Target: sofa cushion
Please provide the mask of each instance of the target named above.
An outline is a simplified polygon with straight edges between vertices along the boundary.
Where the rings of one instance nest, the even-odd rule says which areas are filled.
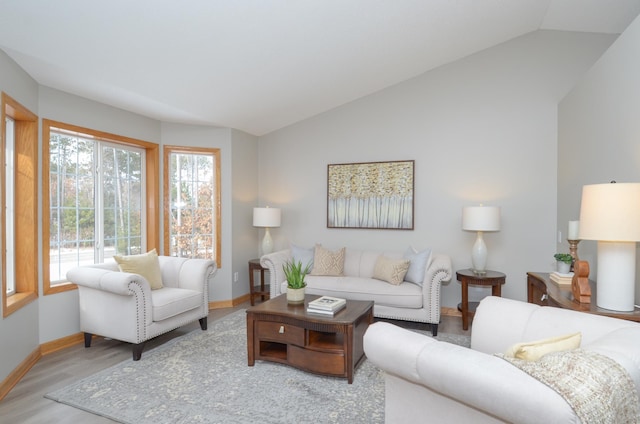
[[[426,249],[419,252],[412,247],[409,247],[402,257],[409,260],[410,264],[404,280],[422,286],[425,275],[426,269],[430,261],[431,255],[431,249]]]
[[[423,307],[423,298],[422,289],[416,285],[411,283],[403,282],[397,286],[389,284],[383,281],[369,278],[342,276],[344,277],[312,276],[310,275],[306,277],[307,284],[306,293],[314,295],[324,295],[353,300],[369,300],[374,301],[376,305],[403,308],[418,309]]]
[[[314,247],[307,248],[301,247],[291,243],[290,247],[291,251],[291,255],[294,263],[298,263],[298,262],[302,263],[303,268],[309,265],[311,270],[313,268],[314,260],[314,251],[315,253]]]
[[[387,282],[394,285],[402,283],[409,267],[410,261],[405,259],[391,259],[381,254],[378,258],[374,267],[374,271],[373,278]]]
[[[130,273],[139,274],[147,280],[152,290],[156,290],[163,287],[162,278],[158,257],[155,248],[147,253],[143,254],[124,256],[115,255],[113,258],[118,264],[120,271]]]
[[[391,252],[361,251],[347,248],[345,252],[345,260],[344,273],[343,275],[348,276],[368,278],[373,278],[375,265],[379,256],[383,254],[387,257],[393,259],[402,259],[402,253]]]
[[[324,248],[319,244],[315,245],[314,264],[310,275],[327,276],[338,276],[343,275],[345,254],[345,248],[342,248],[336,251],[332,251]]]
[[[536,361],[546,354],[577,349],[580,345],[582,336],[580,332],[571,334],[549,338],[537,341],[517,343],[505,351],[504,357],[513,358],[529,361]]]
[[[178,288],[165,287],[151,292],[152,300],[152,319],[154,322],[166,319],[195,308],[202,307],[203,303],[203,293],[198,291]]]

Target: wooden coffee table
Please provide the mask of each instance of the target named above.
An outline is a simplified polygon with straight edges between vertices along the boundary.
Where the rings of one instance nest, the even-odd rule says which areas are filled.
[[[346,307],[332,316],[326,316],[306,313],[306,306],[308,302],[320,296],[306,295],[304,305],[289,305],[284,294],[247,310],[247,331],[248,365],[253,367],[256,360],[266,360],[290,365],[303,370],[317,374],[347,378],[350,385],[353,381],[354,370],[364,358],[363,336],[368,327],[373,321],[373,301],[347,301]]]

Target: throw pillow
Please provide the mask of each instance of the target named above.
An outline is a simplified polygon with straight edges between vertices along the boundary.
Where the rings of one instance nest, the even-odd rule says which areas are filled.
[[[546,354],[556,352],[566,351],[576,349],[580,347],[581,339],[581,332],[571,334],[530,342],[518,343],[508,349],[505,353],[505,357],[510,357],[530,361],[536,361]]]
[[[410,261],[405,259],[391,259],[381,254],[377,259],[374,267],[373,278],[388,282],[389,283],[395,285],[402,283],[408,270],[410,265]]]
[[[344,270],[345,248],[342,248],[336,251],[331,251],[322,247],[320,244],[316,244],[314,257],[313,268],[310,275],[335,276],[339,276],[343,275]]]
[[[291,251],[292,258],[294,263],[302,263],[303,268],[309,265],[311,270],[313,268],[314,260],[314,247],[308,248],[301,247],[291,243],[290,247]]]
[[[118,264],[120,271],[125,272],[138,274],[145,278],[149,283],[152,290],[163,288],[162,278],[157,253],[155,249],[151,251],[144,254],[125,256],[114,256],[114,259]]]
[[[404,259],[408,259],[410,262],[409,268],[406,273],[405,280],[406,281],[416,284],[422,287],[425,273],[431,257],[431,249],[429,248],[419,252],[412,247],[409,247],[403,256]]]

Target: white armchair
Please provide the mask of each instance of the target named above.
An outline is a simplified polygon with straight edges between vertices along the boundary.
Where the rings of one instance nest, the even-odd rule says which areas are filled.
[[[199,319],[202,330],[207,330],[208,302],[208,283],[218,268],[213,260],[158,256],[162,278],[162,288],[151,290],[148,280],[137,274],[120,272],[117,263],[112,260],[105,263],[74,268],[67,273],[67,280],[78,285],[80,310],[80,330],[84,333],[85,347],[90,347],[92,335],[99,335],[133,344],[133,361],[140,360],[145,341]]]

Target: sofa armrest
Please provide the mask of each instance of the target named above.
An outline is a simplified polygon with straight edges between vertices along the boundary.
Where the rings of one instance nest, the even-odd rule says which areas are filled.
[[[69,281],[75,284],[86,287],[125,296],[130,296],[134,294],[134,290],[131,285],[136,284],[145,296],[150,296],[150,288],[149,284],[144,278],[137,274],[115,271],[87,266],[73,268],[68,271],[66,276]]]
[[[436,323],[440,322],[440,314],[441,310],[440,299],[441,284],[451,280],[453,274],[451,260],[449,255],[434,253],[431,261],[426,270],[423,282],[423,306],[427,311],[429,322]]]
[[[523,423],[552,422],[575,423],[579,422],[572,410],[562,397],[549,387],[525,373],[501,358],[449,343],[437,341],[427,336],[386,323],[375,323],[369,327],[364,337],[364,351],[369,361],[386,372],[421,386],[428,390],[450,398],[466,406],[483,411],[504,421]],[[412,390],[408,382],[407,389]]]
[[[260,258],[260,264],[269,270],[269,274],[270,296],[272,299],[282,294],[280,290],[281,283],[286,280],[283,268],[284,263],[291,259],[291,251],[287,249],[264,255]]]

